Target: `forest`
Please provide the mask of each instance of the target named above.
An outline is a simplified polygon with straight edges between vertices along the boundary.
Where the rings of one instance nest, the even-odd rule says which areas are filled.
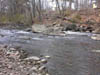
[[[64,17],[67,16],[68,16],[72,13],[69,12],[73,11],[73,12],[82,10],[86,11],[84,10],[88,10],[88,14],[93,8],[93,4],[95,4],[99,9],[100,5],[99,6],[100,1],[98,0],[0,0],[0,22],[5,23],[12,22],[16,23],[20,23],[31,24],[37,21],[43,21],[43,19],[44,19],[46,15],[54,15],[53,13],[57,14]]]

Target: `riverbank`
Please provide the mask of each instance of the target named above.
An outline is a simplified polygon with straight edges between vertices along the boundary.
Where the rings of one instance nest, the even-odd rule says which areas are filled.
[[[41,58],[43,57],[43,59],[47,56],[48,55],[52,57],[46,61],[48,61],[48,63],[42,66],[44,66],[46,65],[47,70],[48,68],[48,73],[51,75],[67,75],[65,74],[72,75],[87,75],[89,74],[96,75],[98,74],[99,75],[100,73],[99,67],[97,67],[95,66],[100,64],[96,62],[99,62],[99,55],[100,45],[100,41],[96,41],[91,39],[91,33],[87,33],[73,32],[69,32],[66,34],[68,35],[63,37],[59,36],[54,36],[39,34],[17,30],[5,30],[1,29],[0,34],[0,35],[2,34],[5,36],[0,36],[0,44],[5,44],[10,45],[11,48],[15,48],[15,50],[17,45],[17,48],[17,50],[23,50],[29,54],[29,56],[27,57],[33,56]],[[95,55],[94,51],[91,55],[92,50],[93,52],[95,49],[98,53],[98,55]],[[96,73],[94,74],[94,70]],[[18,48],[22,48],[20,49],[18,49]],[[96,57],[96,61],[95,59]],[[97,64],[95,65],[93,64]],[[3,59],[2,60],[3,62]],[[95,71],[94,69],[95,68]]]
[[[36,56],[34,56],[28,57],[28,55],[24,50],[10,47],[6,45],[2,45],[2,47],[0,44],[0,75],[49,75],[45,65],[46,65],[47,61],[47,59],[42,58],[44,57],[40,58]],[[48,57],[50,56],[47,56],[44,58]]]
[[[2,29],[6,29],[10,30],[15,29],[20,30],[24,30],[28,28],[31,28],[31,25],[20,24],[14,23],[0,23],[0,28]]]

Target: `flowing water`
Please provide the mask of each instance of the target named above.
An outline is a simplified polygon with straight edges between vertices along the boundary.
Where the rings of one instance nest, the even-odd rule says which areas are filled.
[[[2,30],[1,28],[0,33],[0,44],[8,44],[12,46],[18,46],[22,47],[22,49],[26,50],[29,54],[30,55],[34,55],[38,56],[43,55],[47,55],[51,56],[51,58],[48,62],[47,66],[48,70],[51,75],[100,75],[100,52],[99,54],[100,46],[100,41],[97,41],[93,40],[90,38],[92,34],[90,33],[86,33],[70,32],[65,36],[64,37],[60,36],[51,36],[39,34],[34,34],[30,32],[21,31],[15,30]],[[93,50],[98,50],[97,52],[93,52]]]

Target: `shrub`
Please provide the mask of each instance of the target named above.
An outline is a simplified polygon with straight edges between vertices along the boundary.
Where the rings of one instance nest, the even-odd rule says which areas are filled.
[[[4,23],[8,23],[9,22],[9,18],[6,16],[4,15],[0,18],[0,22]]]
[[[19,24],[21,23],[30,25],[32,22],[31,17],[29,16],[26,18],[24,14],[14,14],[16,15],[8,16],[2,15],[0,18],[0,22],[3,23],[10,23],[8,22],[13,23],[18,23],[16,24],[20,23]]]
[[[24,19],[24,15],[20,14],[17,14],[13,15],[11,18],[10,16],[10,21],[16,23],[20,23],[18,22],[23,23],[25,22],[23,22],[25,18]]]

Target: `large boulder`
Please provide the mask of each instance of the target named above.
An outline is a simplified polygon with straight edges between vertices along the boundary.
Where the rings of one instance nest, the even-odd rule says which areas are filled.
[[[93,30],[94,29],[90,26],[79,26],[78,29],[78,31],[83,32],[92,32]]]
[[[45,25],[35,24],[33,25],[32,26],[32,32],[36,32],[41,33],[42,31],[42,33],[46,31],[47,29],[47,27]]]
[[[63,27],[63,31],[67,31],[71,30],[72,31],[76,31],[77,25],[73,23],[74,24],[62,23],[61,26]]]
[[[36,24],[32,26],[32,32],[42,33],[45,34],[55,35],[59,35],[63,28],[63,27],[59,25],[61,24],[49,25],[40,25]]]

